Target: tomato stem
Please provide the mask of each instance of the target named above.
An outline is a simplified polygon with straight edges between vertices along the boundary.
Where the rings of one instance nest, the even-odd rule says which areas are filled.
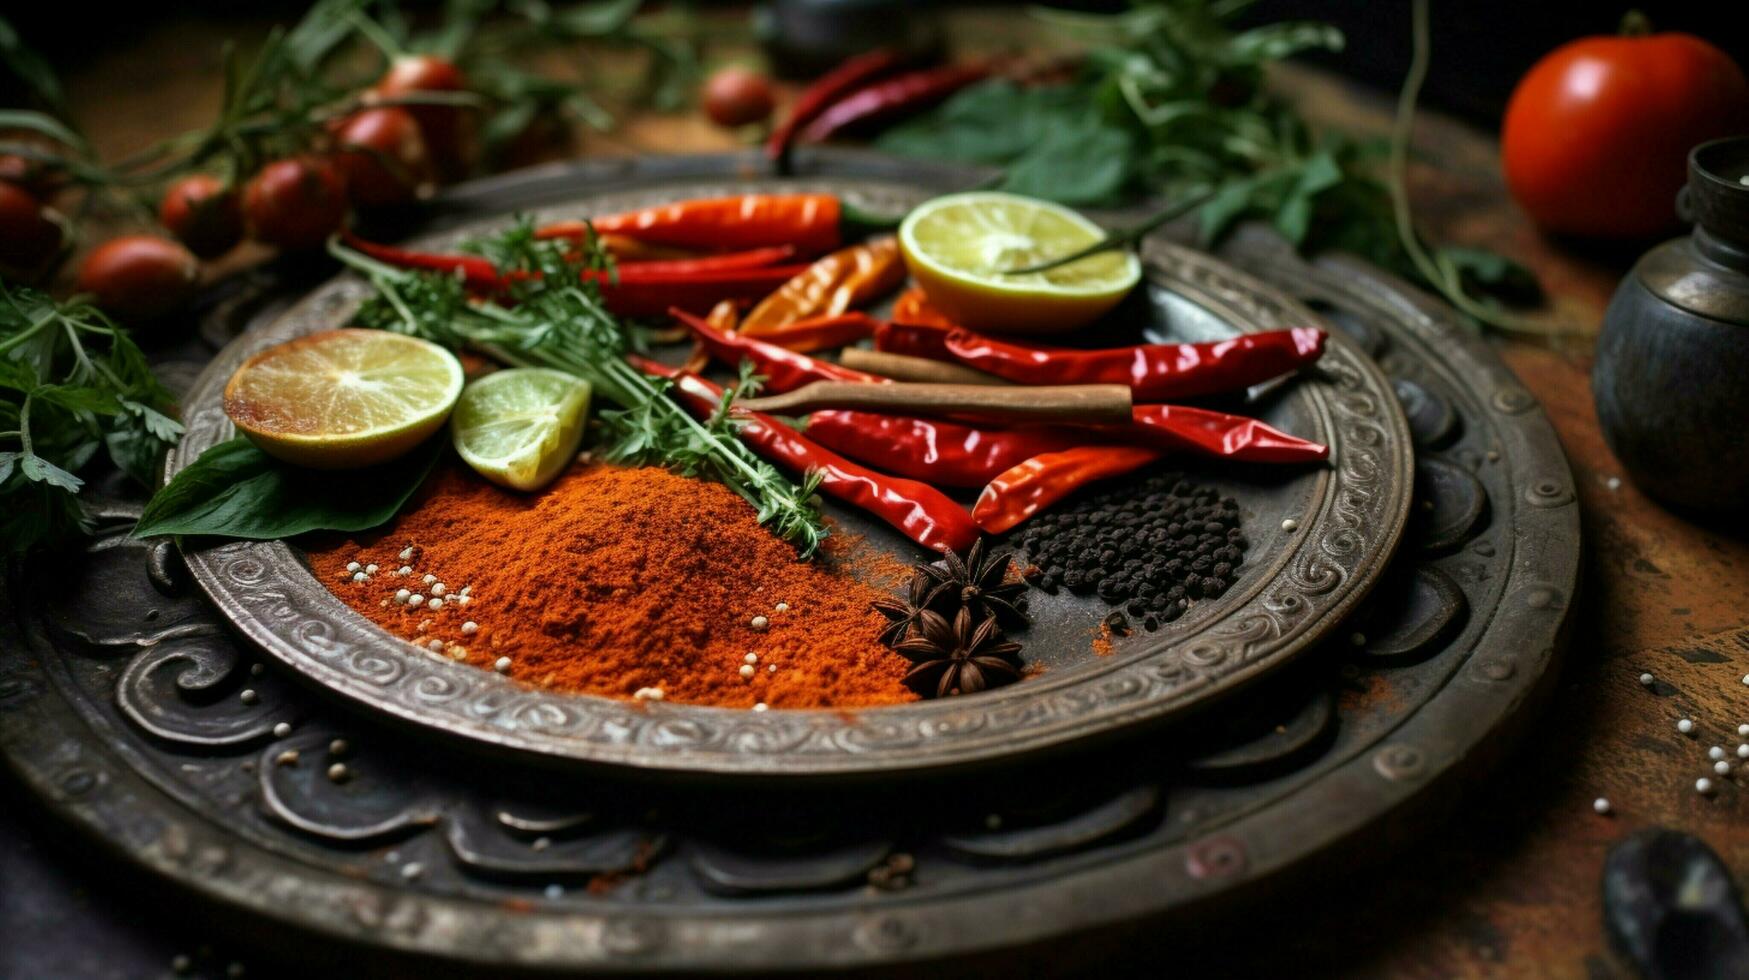
[[[1630,9],[1623,15],[1618,28],[1618,35],[1626,37],[1641,37],[1650,35],[1652,31],[1650,20],[1643,12],[1637,9]]]

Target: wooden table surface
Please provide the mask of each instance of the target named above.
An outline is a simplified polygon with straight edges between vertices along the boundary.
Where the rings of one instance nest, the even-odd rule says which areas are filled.
[[[1664,511],[1629,483],[1598,432],[1589,385],[1591,340],[1580,336],[1553,346],[1500,341],[1501,353],[1546,409],[1568,453],[1578,485],[1586,548],[1581,604],[1559,691],[1511,760],[1448,822],[1378,870],[1329,885],[1330,894],[1306,923],[1267,925],[1267,950],[1222,960],[1223,972],[1279,971],[1281,975],[1624,977],[1632,974],[1609,950],[1602,931],[1599,879],[1610,844],[1637,829],[1658,824],[1698,834],[1739,871],[1749,868],[1749,787],[1727,778],[1712,799],[1695,793],[1693,780],[1709,773],[1708,746],[1737,746],[1736,728],[1749,714],[1749,545],[1743,537],[1697,526]],[[1412,195],[1419,219],[1434,240],[1487,247],[1517,258],[1536,271],[1561,319],[1592,333],[1631,255],[1583,255],[1538,236],[1504,193],[1493,136],[1425,112],[1415,134],[1421,161],[1412,172]],[[114,156],[209,119],[217,103],[217,52],[225,30],[186,23],[143,33],[131,47],[63,69],[76,110],[104,154]],[[590,138],[585,153],[675,153],[733,149],[736,139],[695,116],[636,115],[611,136]],[[1327,76],[1296,69],[1289,89],[1313,118],[1362,133],[1382,133],[1389,122],[1388,93],[1361,92]],[[1679,735],[1674,725],[1681,716],[1696,720],[1696,737]],[[1612,801],[1614,815],[1596,816],[1591,802],[1600,795]],[[1644,670],[1660,679],[1653,691],[1637,682]],[[993,33],[988,19],[976,23],[976,37]]]

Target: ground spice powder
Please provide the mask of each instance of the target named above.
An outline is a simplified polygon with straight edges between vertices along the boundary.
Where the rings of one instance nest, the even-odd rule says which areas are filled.
[[[841,545],[835,558],[799,563],[793,549],[756,523],[753,508],[727,488],[654,468],[578,466],[540,494],[522,495],[494,486],[459,468],[441,470],[395,522],[380,532],[319,542],[307,555],[313,571],[348,604],[392,633],[437,654],[506,673],[523,682],[558,690],[625,698],[659,689],[668,701],[750,708],[761,703],[773,708],[855,707],[916,700],[901,682],[909,663],[877,642],[884,621],[869,605],[885,592],[851,574],[858,562]],[[396,599],[403,588],[419,600]]]

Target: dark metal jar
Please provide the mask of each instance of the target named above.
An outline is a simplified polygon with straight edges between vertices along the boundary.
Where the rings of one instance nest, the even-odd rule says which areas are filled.
[[[1678,508],[1712,514],[1749,505],[1749,136],[1702,143],[1689,154],[1688,184],[1678,195],[1678,210],[1695,225],[1691,235],[1661,244],[1644,255],[1616,290],[1604,318],[1592,379],[1596,408],[1605,438],[1635,482],[1648,493]]]

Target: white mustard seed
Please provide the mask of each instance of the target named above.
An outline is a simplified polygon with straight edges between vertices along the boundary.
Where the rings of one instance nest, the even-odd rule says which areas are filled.
[[[1731,771],[1731,764],[1727,761],[1721,760],[1714,763],[1714,773],[1720,776],[1728,776]]]
[[[1297,520],[1288,517],[1281,522],[1281,527],[1283,531],[1290,532],[1296,531],[1299,525]]]
[[[1693,721],[1687,718],[1683,718],[1678,721],[1676,725],[1677,730],[1683,734],[1692,734],[1695,728]]]
[[[428,648],[434,652],[441,652],[444,647],[444,642],[440,639],[436,639],[434,638],[428,642]]]
[[[740,676],[744,678],[752,678],[755,673],[755,668],[749,664],[744,664],[739,669]]]
[[[459,590],[459,595],[464,596],[470,595],[471,591],[471,585],[465,585]]]
[[[752,710],[756,712],[763,712],[768,710],[767,704],[760,702],[753,705]]]
[[[379,566],[373,563],[365,566],[364,570],[366,574],[373,575],[377,574],[379,570]]]
[[[272,734],[277,738],[284,738],[289,736],[293,730],[291,725],[286,722],[279,722],[273,727]]]
[[[357,573],[361,568],[360,562],[353,561],[346,564],[346,571],[350,573]]]
[[[398,574],[402,576],[412,576],[412,570],[410,566],[402,565],[397,571]]]
[[[768,667],[768,672],[775,673],[778,668],[776,664],[770,664]]]
[[[758,653],[750,652],[744,656],[744,662],[749,665],[755,664],[759,661]]]
[[[466,635],[470,635],[474,633],[478,630],[478,624],[472,621],[467,621],[462,624],[461,629],[462,633]]]
[[[460,605],[465,607],[470,601],[470,596],[464,593],[457,596],[455,601]]]
[[[418,593],[410,594],[408,601],[408,605],[416,608],[422,606],[425,600],[424,596]]]
[[[1714,789],[1713,780],[1703,777],[1696,780],[1695,785],[1695,790],[1702,795],[1710,795]]]
[[[500,673],[508,673],[512,665],[512,660],[508,657],[499,657],[494,664],[494,669]]]
[[[411,598],[411,592],[404,588],[397,590],[394,596],[395,601],[400,604],[407,604]]]
[[[1711,746],[1708,751],[1708,758],[1715,761],[1724,759],[1726,756],[1726,752],[1724,748],[1720,746]]]
[[[1611,812],[1611,804],[1605,797],[1597,797],[1593,803],[1593,808],[1596,813],[1601,814],[1607,814]]]
[[[1643,686],[1648,687],[1652,687],[1655,682],[1655,677],[1651,672],[1646,672],[1639,675],[1639,683]]]
[[[436,582],[438,578],[433,574],[425,574],[422,579],[423,584],[428,585],[428,586]]]
[[[1741,744],[1737,747],[1736,753],[1739,759],[1749,759],[1749,743]]]
[[[1749,685],[1749,674],[1745,674],[1742,680],[1745,685]]]
[[[404,562],[412,559],[414,552],[414,547],[410,545],[399,553],[399,558]]]
[[[446,594],[447,588],[443,582],[439,581],[432,584],[430,591],[435,596],[441,596]]]
[[[749,624],[751,628],[757,631],[765,630],[769,625],[769,619],[763,615],[754,615],[751,619]]]
[[[427,607],[434,612],[443,608],[444,602],[442,599],[434,597],[427,601]]]
[[[356,583],[362,583],[368,580],[368,576],[362,571],[358,571],[353,574],[352,581]]]
[[[787,602],[778,602],[773,609],[778,612],[786,612],[791,608]]]
[[[645,687],[637,690],[633,696],[635,700],[656,701],[661,701],[664,697],[663,689],[651,687]]]

